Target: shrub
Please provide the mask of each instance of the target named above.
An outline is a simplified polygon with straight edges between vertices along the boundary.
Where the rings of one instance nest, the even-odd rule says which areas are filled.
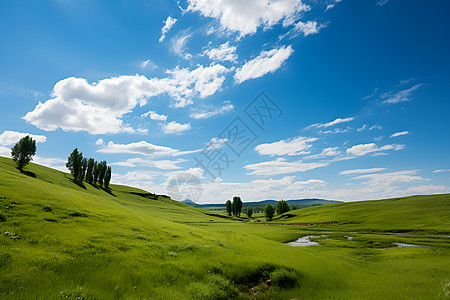
[[[43,205],[42,209],[44,210],[42,211],[48,212],[52,212],[53,209],[51,205],[46,205],[48,204],[44,205]]]
[[[297,278],[296,274],[292,271],[289,271],[285,269],[279,269],[270,273],[270,277],[272,284],[278,286],[282,288],[293,288],[297,283]]]
[[[76,217],[87,217],[87,214],[81,212],[77,210],[72,210],[69,212],[69,216]]]
[[[0,214],[0,222],[5,222],[6,221],[6,217],[2,214]]]

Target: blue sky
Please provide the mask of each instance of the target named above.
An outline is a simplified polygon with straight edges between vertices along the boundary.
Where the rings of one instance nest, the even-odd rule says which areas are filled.
[[[201,203],[221,203],[237,194],[244,200],[322,198],[347,201],[450,192],[450,117],[450,56],[450,4],[445,1],[398,1],[394,0],[350,1],[250,0],[245,2],[200,0],[176,1],[54,1],[1,1],[0,6],[0,98],[2,105],[0,123],[0,155],[9,156],[11,146],[25,134],[32,134],[39,143],[35,162],[62,170],[70,152],[76,147],[87,157],[106,161],[113,167],[113,183],[130,185],[177,198],[190,198]]]

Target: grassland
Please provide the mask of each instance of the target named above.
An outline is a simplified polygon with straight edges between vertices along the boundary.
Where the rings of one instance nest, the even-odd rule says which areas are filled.
[[[70,175],[34,164],[27,166],[25,175],[19,172],[10,159],[0,157],[0,299],[226,299],[231,298],[258,299],[447,299],[450,294],[450,248],[448,238],[427,236],[423,233],[448,233],[449,195],[431,197],[417,198],[416,208],[411,209],[409,199],[392,201],[394,206],[385,209],[383,205],[373,206],[372,202],[361,202],[361,209],[355,204],[335,204],[298,210],[272,223],[235,221],[209,215],[204,211],[160,196],[154,197],[144,191],[128,187],[112,185],[109,193],[90,184],[79,185],[73,182]],[[317,231],[327,235],[318,239],[321,246],[309,247],[290,247],[283,243]],[[419,234],[418,236],[366,234],[366,231],[392,231],[396,229]],[[412,248],[395,248],[393,242],[417,243],[432,247]],[[342,224],[322,225],[318,223],[338,220]],[[296,280],[293,286],[278,284],[292,279]],[[287,225],[289,223],[317,223],[307,226]],[[350,230],[355,232],[351,241],[345,238]],[[274,284],[266,288],[264,281],[270,278]],[[411,211],[420,212],[416,217]]]

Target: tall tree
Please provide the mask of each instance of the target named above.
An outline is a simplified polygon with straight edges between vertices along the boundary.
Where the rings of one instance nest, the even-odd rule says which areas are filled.
[[[101,161],[99,164],[99,169],[98,180],[101,187],[102,187],[104,179],[107,169],[107,162],[105,161]]]
[[[226,203],[226,211],[229,216],[231,216],[232,210],[232,204],[230,200],[227,200]]]
[[[282,214],[286,212],[290,211],[290,207],[288,203],[284,200],[281,200],[277,202],[276,206],[276,210],[277,214]]]
[[[268,203],[265,208],[264,210],[264,214],[265,214],[267,220],[272,220],[274,213],[275,212],[273,206],[269,203]]]
[[[87,169],[87,165],[88,163],[87,158],[82,158],[81,164],[80,181],[84,181],[82,180],[85,179]]]
[[[82,154],[80,151],[79,153],[77,148],[75,148],[72,152],[68,158],[68,163],[67,161],[66,166],[74,177],[75,181],[79,179],[81,170]]]
[[[242,208],[242,202],[240,197],[236,196],[234,197],[233,198],[234,215],[236,216],[240,216]]]
[[[88,163],[86,174],[86,181],[90,183],[92,183],[93,179],[95,163],[95,160],[93,158],[89,158]]]
[[[247,206],[246,215],[250,218],[251,218],[253,214],[253,209],[250,205],[248,208]]]
[[[111,178],[112,173],[111,171],[111,167],[109,166],[108,165],[104,180],[104,185],[106,190],[109,186],[109,185]]]
[[[32,159],[32,158],[36,153],[36,142],[33,138],[28,135],[20,139],[14,146],[11,150],[11,155],[13,159],[17,164],[18,170],[22,171],[24,166],[28,164]]]
[[[93,178],[94,184],[96,184],[98,179],[100,169],[99,168],[99,164],[96,160],[94,163],[93,174]]]

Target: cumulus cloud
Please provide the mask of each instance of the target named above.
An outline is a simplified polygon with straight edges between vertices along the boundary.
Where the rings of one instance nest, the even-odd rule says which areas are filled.
[[[384,99],[382,103],[385,104],[393,104],[402,102],[411,101],[412,99],[412,93],[424,84],[421,84],[423,83],[415,85],[414,86],[408,89],[402,90],[396,93],[390,92],[383,94],[382,97]]]
[[[306,36],[318,33],[320,29],[321,29],[326,26],[324,25],[320,25],[315,21],[309,21],[305,22],[299,21],[298,22],[294,24],[292,29],[291,29],[286,33],[280,36],[279,38],[280,40],[287,36],[292,39],[300,35]]]
[[[164,23],[164,25],[161,30],[161,35],[159,39],[159,42],[161,42],[165,39],[166,35],[172,27],[177,21],[177,19],[173,18],[170,16],[168,16]]]
[[[305,163],[300,160],[299,161],[289,162],[282,158],[279,158],[275,160],[246,165],[244,168],[253,171],[246,174],[253,175],[273,176],[276,175],[294,173],[298,172],[302,172],[320,167],[328,166],[328,163]]]
[[[204,109],[200,109],[199,111],[191,113],[189,117],[196,119],[206,119],[217,115],[221,115],[234,110],[234,106],[229,102],[231,101],[224,101],[221,106],[216,107],[212,106],[207,107],[209,108]]]
[[[241,67],[237,69],[235,74],[234,79],[236,83],[241,83],[247,80],[261,77],[268,73],[272,73],[281,67],[281,66],[289,57],[293,52],[292,46],[284,46],[267,51],[262,51],[259,56],[247,62]]]
[[[353,117],[350,117],[346,118],[338,118],[333,121],[326,123],[317,123],[310,125],[304,129],[317,128],[326,128],[339,124],[353,121],[354,119]]]
[[[104,141],[102,140],[104,139],[99,139],[96,141],[96,145],[102,145]]]
[[[163,131],[164,133],[169,134],[179,134],[191,129],[191,125],[189,123],[185,124],[181,124],[174,121],[172,121],[170,122],[162,125]]]
[[[256,0],[237,1],[231,0],[188,0],[189,5],[186,11],[193,11],[198,12],[204,16],[213,18],[218,20],[223,28],[233,32],[237,32],[242,36],[255,33],[260,27],[268,28],[284,20],[296,20],[301,12],[310,10],[309,6],[302,3],[301,0],[284,0],[274,1],[262,0],[264,1]]]
[[[405,170],[403,171],[399,171],[388,173],[384,173],[370,174],[362,175],[352,178],[356,180],[368,180],[364,184],[373,186],[377,186],[392,185],[396,183],[408,183],[418,181],[425,181],[430,180],[416,175],[418,171],[416,170]]]
[[[219,46],[219,48],[215,48],[209,49],[204,51],[204,54],[208,56],[210,60],[217,61],[228,61],[232,62],[236,61],[238,57],[236,53],[236,46],[230,46],[228,40],[227,42]]]
[[[366,169],[358,169],[346,170],[339,172],[339,175],[359,174],[369,173],[373,173],[383,171],[387,169],[385,168],[368,168]]]
[[[157,113],[154,111],[148,111],[148,112],[141,115],[141,117],[150,117],[150,119],[158,121],[166,121],[168,116],[166,115],[161,115]]]
[[[4,131],[0,136],[0,145],[9,146],[13,145],[19,141],[22,138],[28,135],[34,139],[38,143],[42,143],[46,142],[46,136],[42,135],[35,135],[27,133],[24,133],[12,131]]]
[[[178,156],[182,155],[189,154],[201,151],[202,150],[183,151],[169,147],[156,145],[143,141],[127,144],[116,144],[111,141],[106,145],[97,151],[101,153],[120,154],[138,154],[146,156],[156,157],[163,156]]]
[[[367,144],[362,144],[356,145],[346,150],[347,154],[353,155],[356,156],[362,156],[370,153],[384,151],[388,150],[392,150],[396,151],[404,149],[404,145],[396,144],[389,145],[385,145],[381,147],[379,147],[374,143],[369,143]]]
[[[391,135],[390,137],[392,138],[400,136],[402,136],[410,134],[409,131],[400,131],[402,132],[397,132]]]
[[[39,103],[33,111],[27,113],[23,119],[43,130],[50,131],[60,128],[66,131],[86,131],[92,134],[118,133],[122,132],[133,133],[140,132],[123,122],[122,117],[133,110],[137,105],[144,106],[147,102],[148,98],[165,93],[169,94],[175,101],[175,107],[183,107],[192,103],[192,97],[204,98],[213,94],[220,89],[225,78],[224,74],[228,72],[227,68],[219,64],[213,64],[207,67],[199,66],[193,70],[176,68],[165,72],[170,76],[162,79],[154,78],[148,78],[138,75],[113,77],[91,84],[85,79],[72,77],[59,81],[53,88],[53,98],[43,103]]]
[[[311,147],[310,143],[319,140],[316,138],[308,138],[299,136],[294,138],[282,140],[276,142],[257,145],[254,149],[261,155],[268,155],[272,156],[279,155],[297,155],[310,153],[307,150]]]

